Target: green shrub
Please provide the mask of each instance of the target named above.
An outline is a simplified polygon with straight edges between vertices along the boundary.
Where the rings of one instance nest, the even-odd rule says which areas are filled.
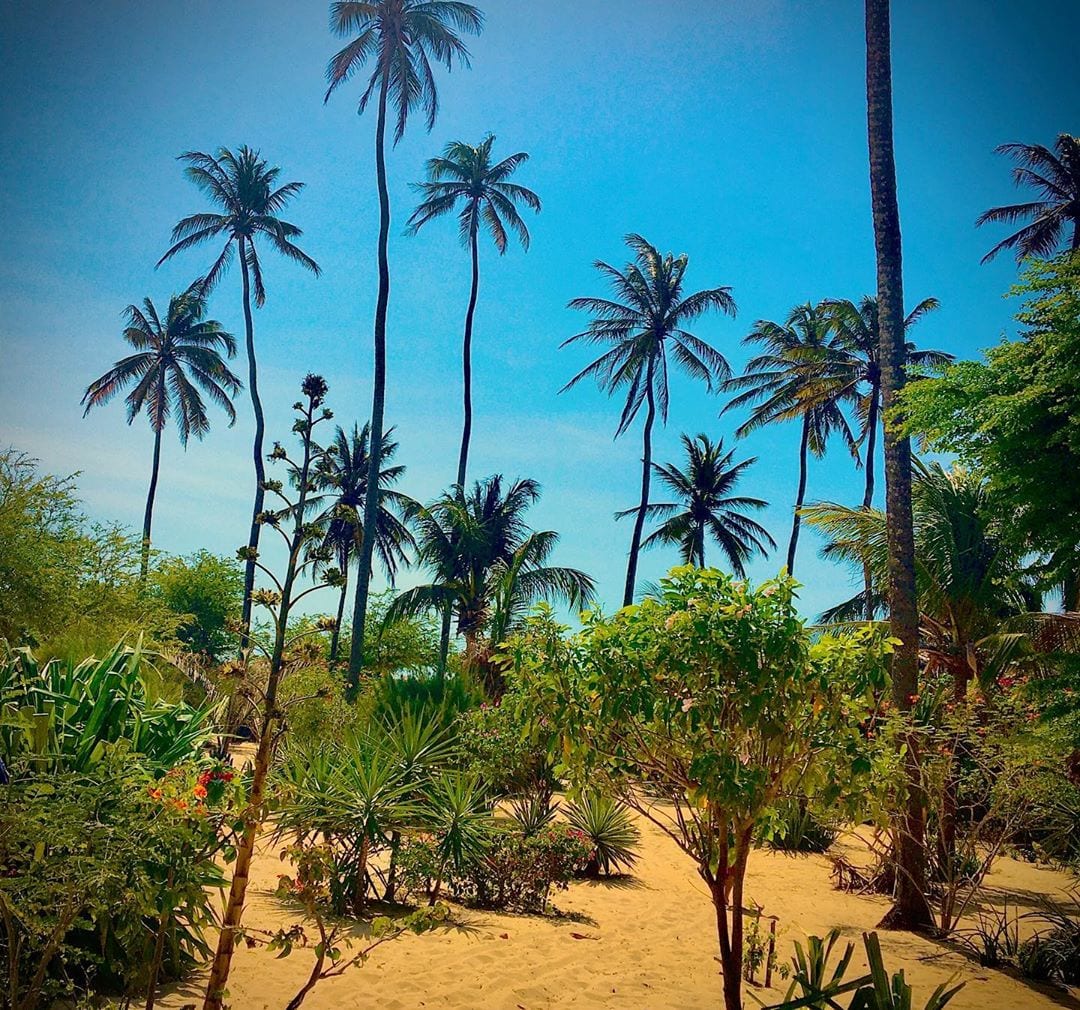
[[[526,731],[525,723],[517,716],[518,708],[513,697],[506,695],[499,704],[485,703],[465,714],[459,722],[461,745],[467,764],[499,795],[550,794],[557,784],[545,741],[536,741]]]
[[[478,687],[464,676],[449,674],[445,677],[427,673],[412,673],[404,675],[388,673],[375,680],[370,690],[372,701],[372,716],[379,721],[397,721],[407,712],[417,716],[425,712],[447,726],[454,724],[463,713],[475,708],[481,703],[482,697]]]
[[[203,931],[213,923],[217,897],[212,890],[224,882],[216,857],[221,850],[221,826],[236,797],[237,786],[227,769],[183,766],[161,776],[130,756],[121,760],[97,762],[84,772],[67,771],[12,781],[0,806],[0,944],[7,969],[11,950],[17,950],[12,983],[26,1006],[88,991],[142,994],[160,978],[176,978],[209,953]]]
[[[633,821],[629,807],[617,800],[598,792],[588,792],[568,808],[567,817],[570,824],[588,837],[593,852],[584,870],[586,875],[595,876],[601,873],[607,875],[622,869],[629,870],[636,863],[641,833]]]
[[[834,825],[821,819],[805,800],[790,800],[779,806],[767,837],[767,845],[777,851],[811,853],[824,853],[829,849],[838,836],[838,830]]]

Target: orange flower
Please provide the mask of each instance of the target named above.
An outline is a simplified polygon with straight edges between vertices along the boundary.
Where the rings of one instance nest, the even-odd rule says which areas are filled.
[[[148,793],[151,798],[158,801],[162,799],[163,794],[161,789],[153,787],[148,787]]]
[[[199,799],[204,799],[207,795],[207,790],[205,786],[201,784],[196,784],[193,790],[194,796]]]

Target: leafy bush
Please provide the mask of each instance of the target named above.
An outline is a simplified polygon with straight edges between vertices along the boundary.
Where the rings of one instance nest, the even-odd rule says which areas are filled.
[[[557,784],[545,740],[537,740],[527,732],[523,720],[519,717],[516,697],[512,693],[504,696],[500,703],[485,703],[464,714],[460,721],[461,746],[469,766],[499,795],[507,795],[552,792]]]
[[[595,792],[587,792],[567,809],[568,823],[588,837],[593,852],[583,872],[588,876],[595,876],[601,873],[610,874],[622,868],[629,870],[637,860],[637,850],[640,840],[640,832],[632,819],[629,807],[614,798]]]
[[[29,1008],[91,989],[135,994],[155,987],[158,977],[177,977],[209,952],[203,933],[214,920],[215,897],[211,889],[223,885],[222,872],[215,858],[222,849],[222,825],[234,801],[237,787],[227,769],[184,766],[158,778],[145,763],[128,758],[100,761],[81,772],[66,771],[13,781],[0,808],[0,941],[19,1005]]]
[[[516,826],[504,825],[490,835],[483,853],[466,862],[461,870],[446,877],[445,885],[450,894],[457,900],[487,908],[539,913],[546,911],[552,889],[565,889],[576,874],[580,873],[591,857],[591,848],[583,833],[564,823],[555,823],[528,838]],[[403,883],[412,894],[431,894],[437,868],[441,862],[435,842],[425,837],[417,837],[403,846],[400,861]]]
[[[789,800],[779,807],[765,839],[770,848],[786,852],[823,853],[829,849],[838,836],[838,831],[834,825],[821,819],[805,800]]]
[[[416,718],[425,712],[429,718],[436,718],[445,726],[453,725],[462,714],[478,706],[482,698],[480,691],[474,684],[462,675],[448,675],[444,677],[431,673],[414,673],[403,675],[388,673],[375,680],[371,689],[373,717],[381,721],[396,721],[409,712]]]
[[[1017,964],[1023,974],[1032,979],[1054,981],[1070,986],[1080,983],[1080,899],[1073,897],[1071,904],[1049,901],[1037,912],[1030,913],[1028,917],[1039,921],[1040,925],[1035,934],[1022,944],[1017,954]]]

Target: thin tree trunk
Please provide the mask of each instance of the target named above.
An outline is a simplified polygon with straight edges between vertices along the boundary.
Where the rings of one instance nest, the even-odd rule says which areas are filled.
[[[332,633],[330,646],[329,661],[333,665],[337,660],[339,651],[341,630],[348,590],[347,574],[348,566],[347,561],[342,573],[344,581],[341,586],[335,626]]]
[[[255,421],[255,432],[253,444],[253,458],[255,474],[255,489],[248,543],[249,552],[257,552],[260,537],[261,525],[257,520],[264,508],[265,492],[265,469],[263,455],[263,444],[265,429],[264,415],[258,390],[257,369],[253,331],[249,269],[246,256],[246,240],[242,239],[238,242],[242,274],[246,348],[248,363],[248,385]],[[241,651],[248,647],[248,633],[250,628],[255,572],[255,558],[251,557],[245,563],[244,590],[242,613]]]
[[[388,241],[391,218],[385,159],[385,137],[388,79],[384,70],[380,87],[378,118],[376,130],[376,166],[380,211],[380,226],[378,244],[378,263],[379,283],[374,325],[374,363],[372,409],[369,436],[369,465],[363,524],[365,531],[377,530],[380,499],[380,481],[386,382],[386,325],[390,286],[388,255]],[[348,673],[348,686],[351,693],[358,689],[360,674],[363,666],[365,627],[375,536],[365,536],[362,541],[359,562]]]
[[[883,406],[887,415],[904,383],[905,349],[902,273],[902,251],[893,144],[890,21],[890,0],[866,0],[867,112],[871,191],[876,254]],[[892,657],[892,700],[901,713],[910,711],[918,685],[918,615],[915,584],[910,441],[897,435],[894,424],[887,425],[884,436],[889,562],[889,605],[892,636],[900,641]],[[881,923],[883,928],[920,928],[932,925],[932,916],[926,897],[925,809],[915,735],[908,735],[904,760],[907,790],[906,806],[897,831],[897,877],[894,904]]]
[[[471,393],[472,375],[471,352],[474,312],[478,295],[479,274],[477,233],[474,229],[471,239],[471,255],[472,273],[470,297],[466,313],[463,344],[463,427],[457,474],[457,483],[464,491],[472,426],[472,398]]]
[[[649,501],[649,496],[652,460],[652,429],[656,413],[655,398],[653,385],[654,375],[653,358],[649,360],[646,379],[647,413],[643,431],[643,444],[641,494],[640,504],[635,520],[630,548],[624,594],[623,606],[629,606],[633,603],[636,584],[636,575],[646,511]]]
[[[867,422],[867,448],[865,464],[865,486],[862,510],[867,511],[872,508],[875,489],[876,444],[880,397],[880,385],[877,381],[871,388]],[[872,575],[870,563],[867,559],[863,565],[866,619],[871,622],[876,614],[872,594]]]
[[[144,584],[148,574],[149,559],[151,543],[151,532],[153,513],[159,474],[163,422],[155,427],[155,437],[151,475],[144,514],[141,555],[140,576],[140,582]],[[164,392],[164,375],[159,378],[159,403],[161,403]]]
[[[452,616],[452,607],[448,604],[443,607],[441,619],[439,646],[439,664],[438,671],[441,677],[445,677],[447,665]]]
[[[794,565],[801,522],[800,512],[804,502],[807,483],[807,457],[810,428],[810,415],[804,415],[800,444],[799,465],[799,481],[794,511],[792,528],[787,557],[787,568],[789,576],[794,574]]]
[[[155,937],[155,946],[150,965],[146,1000],[144,1010],[154,1010],[159,976],[164,954],[166,934],[172,918],[172,906],[162,911]],[[171,891],[175,877],[175,870],[170,867],[167,877],[168,894],[171,901]]]

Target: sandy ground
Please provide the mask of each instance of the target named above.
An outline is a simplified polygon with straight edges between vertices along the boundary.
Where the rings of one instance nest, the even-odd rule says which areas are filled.
[[[714,920],[708,896],[689,863],[671,841],[650,824],[643,824],[642,855],[635,877],[614,883],[576,883],[554,899],[561,916],[525,917],[456,909],[457,927],[422,936],[408,936],[377,950],[366,965],[320,983],[304,1004],[305,1010],[412,1010],[418,1008],[533,1010],[567,1007],[630,1010],[691,1010],[721,1006]],[[830,887],[828,859],[818,856],[790,857],[761,850],[752,854],[748,875],[747,898],[779,918],[779,950],[786,960],[793,940],[837,926],[860,948],[860,933],[873,927],[888,905],[885,899],[837,892]],[[915,989],[915,1007],[921,1010],[933,987],[953,976],[968,983],[949,1006],[958,1010],[1039,1010],[1054,1007],[1080,1008],[1080,1000],[1066,991],[1030,985],[999,971],[986,969],[941,945],[909,934],[880,934],[889,969],[903,968]],[[299,950],[282,960],[262,949],[237,951],[229,987],[232,1010],[282,1010],[311,970],[310,951]],[[1061,893],[1073,879],[1064,874],[1002,858],[987,882],[995,900],[1009,894],[1022,911],[1037,904],[1041,895]],[[256,860],[245,923],[267,929],[295,921],[295,914],[272,896],[277,874],[284,871],[275,847],[267,847]],[[162,997],[160,1010],[179,1010],[202,1002],[198,978]],[[750,990],[767,1004],[780,1000],[781,991]],[[758,1005],[748,995],[747,1010]]]

